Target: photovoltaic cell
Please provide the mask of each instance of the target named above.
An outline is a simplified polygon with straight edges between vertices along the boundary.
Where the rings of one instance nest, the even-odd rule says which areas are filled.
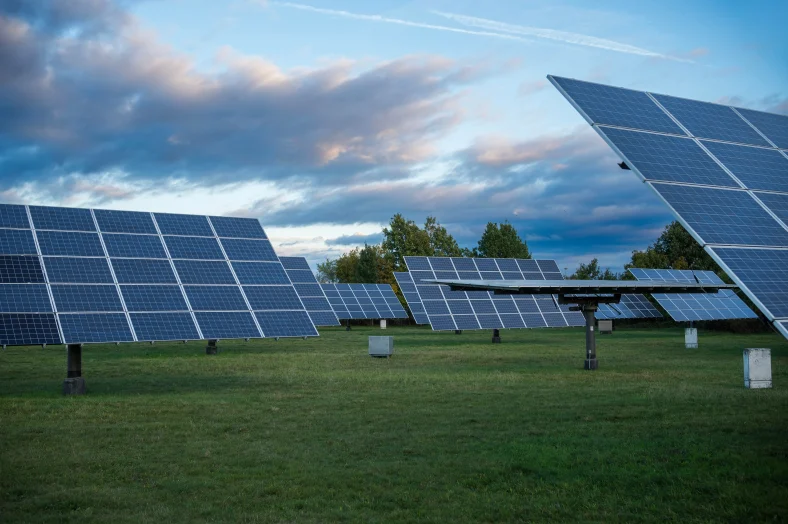
[[[155,226],[151,217],[150,213],[125,211],[107,210],[96,209],[94,213],[100,229],[102,233],[134,233],[157,234]]]
[[[251,312],[217,312],[196,312],[194,313],[201,330],[204,339],[245,338],[259,338],[262,336],[255,323]]]
[[[112,234],[102,234],[105,246],[110,257],[129,258],[153,258],[166,259],[167,256],[159,236],[148,235]]]
[[[51,286],[52,293],[58,312],[104,312],[123,311],[122,305],[115,286],[111,285],[58,284],[57,284]]]
[[[769,210],[777,216],[783,223],[788,224],[788,194],[766,193],[754,192],[755,196],[765,204]]]
[[[45,281],[39,258],[31,256],[0,256],[0,284],[35,283],[44,283]]]
[[[89,209],[54,207],[29,206],[30,213],[32,217],[35,228],[39,230],[84,231],[88,231],[95,232],[96,230],[92,215]]]
[[[37,231],[38,242],[43,255],[66,256],[104,257],[105,255],[98,234],[94,233],[71,232],[61,231]]]
[[[213,237],[214,235],[206,216],[172,214],[166,213],[155,213],[154,216],[160,232],[164,235],[177,235]]]
[[[78,314],[60,314],[59,319],[65,343],[133,342],[133,338],[126,317],[123,313],[80,313]]]
[[[59,257],[43,257],[49,283],[104,283],[109,284],[113,283],[112,275],[106,258],[81,258]]]
[[[37,254],[35,243],[33,236],[32,231],[28,230],[8,229],[0,229],[0,252],[10,255],[33,255]]]
[[[788,192],[788,158],[784,157],[779,151],[775,150],[717,142],[711,142],[703,141],[704,146],[719,160],[749,189]]]
[[[188,285],[184,287],[191,306],[193,311],[237,311],[248,310],[242,294],[237,286],[208,286]]]
[[[256,312],[255,315],[266,337],[290,337],[311,335],[315,336],[319,335],[313,325],[311,320],[305,311],[264,311],[262,312]]]
[[[318,283],[305,257],[278,257],[294,287],[296,293],[313,322],[317,326],[325,326],[340,325],[339,320],[331,305],[326,298],[324,291]]]
[[[290,282],[286,273],[281,264],[277,264],[268,262],[239,262],[233,261],[232,266],[241,284],[289,284]]]
[[[143,283],[166,284],[177,284],[177,280],[171,266],[170,262],[165,260],[123,259],[117,258],[112,258],[111,263],[119,283],[136,284]],[[176,261],[176,266],[178,262],[187,262],[185,261]]]
[[[212,284],[219,285],[224,284],[231,285],[236,283],[232,272],[226,262],[221,261],[174,260],[173,263],[180,278],[182,284]]]
[[[429,324],[429,319],[424,310],[424,307],[418,294],[413,280],[408,272],[394,272],[394,276],[400,289],[405,297],[408,306],[416,324]]]
[[[17,228],[30,229],[30,224],[25,206],[20,205],[0,204],[0,227],[5,228]]]
[[[610,140],[647,180],[683,182],[706,185],[732,187],[741,187],[692,139],[611,128],[599,128],[600,132],[607,136]]]
[[[0,312],[5,313],[36,313],[53,312],[52,307],[45,284],[4,284],[0,286]]]
[[[312,271],[305,257],[279,257],[280,262],[285,270],[301,270]],[[313,275],[312,279],[303,281],[308,282],[315,280]]]
[[[788,149],[788,116],[781,115],[739,108],[737,111],[778,147],[784,149]]]
[[[0,345],[25,345],[60,344],[61,340],[54,314],[0,314]]]
[[[409,318],[407,313],[399,302],[380,300],[376,305],[371,297],[382,297],[381,289],[388,288],[387,293],[394,294],[389,284],[320,284],[338,319],[374,319]],[[342,299],[341,304],[336,301],[337,297]]]
[[[764,313],[770,314],[774,318],[788,318],[788,293],[784,290],[788,289],[788,250],[782,249],[746,249],[731,247],[712,247],[711,251],[720,259],[765,308]]]
[[[267,239],[266,235],[258,220],[232,217],[219,217],[211,216],[210,220],[216,233],[220,237],[262,239]]]
[[[188,311],[187,305],[184,299],[180,287],[176,285],[121,285],[121,291],[127,311],[140,312],[171,311]]]
[[[221,242],[229,260],[238,261],[279,261],[269,241],[265,240],[229,239],[222,239]]]
[[[219,245],[215,238],[190,237],[186,236],[163,236],[171,257],[175,259],[212,260],[222,260],[225,258]]]
[[[193,319],[189,313],[131,313],[130,316],[138,341],[179,340],[195,340],[200,338],[196,329]]]
[[[249,302],[253,310],[257,311],[264,310],[291,309],[303,309],[298,296],[292,287],[288,286],[244,286],[244,291]]]

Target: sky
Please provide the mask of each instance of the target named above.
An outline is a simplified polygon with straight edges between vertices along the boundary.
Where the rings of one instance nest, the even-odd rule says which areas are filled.
[[[312,265],[363,244],[380,242],[382,229],[396,212],[421,224],[431,214],[465,247],[474,247],[487,223],[509,220],[527,242],[535,258],[555,259],[569,272],[596,256],[602,266],[620,271],[635,249],[646,249],[672,219],[667,209],[631,172],[619,169],[615,155],[546,79],[549,74],[788,114],[788,3],[779,1],[615,1],[321,0],[294,2],[263,0],[5,0],[0,3],[0,202],[259,217],[280,256],[306,256]]]

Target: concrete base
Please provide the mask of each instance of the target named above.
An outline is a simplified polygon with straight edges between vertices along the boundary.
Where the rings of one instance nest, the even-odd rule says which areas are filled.
[[[698,348],[698,339],[697,328],[685,328],[685,348],[690,349]]]
[[[214,340],[209,340],[207,345],[206,348],[206,354],[209,355],[216,355],[218,352],[218,341]]]
[[[462,330],[455,330],[455,334],[457,335],[461,335],[462,334]]]
[[[492,343],[501,343],[501,339],[499,330],[494,328],[492,338]]]
[[[380,322],[380,328],[383,329],[387,329],[387,323],[386,319],[381,319]]]
[[[71,378],[65,378],[63,385],[63,395],[82,395],[86,393],[86,388],[85,381],[83,377],[75,377]]]
[[[584,362],[584,370],[594,370],[598,369],[598,361],[595,357],[594,359],[586,359]]]
[[[744,368],[744,377],[745,387],[749,389],[768,388],[772,387],[771,357],[769,348],[749,348],[743,350]]]

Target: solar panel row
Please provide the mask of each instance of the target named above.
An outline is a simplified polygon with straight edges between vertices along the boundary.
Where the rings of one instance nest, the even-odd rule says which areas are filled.
[[[596,319],[624,319],[647,318],[662,318],[663,316],[655,306],[642,294],[622,294],[619,303],[603,304],[599,304],[599,308],[596,314]]]
[[[429,324],[429,318],[426,313],[410,273],[406,272],[394,272],[394,276],[401,290],[415,322],[420,325]]]
[[[258,221],[252,219],[0,204],[0,296],[8,298],[0,301],[0,344],[10,345],[303,336],[318,335]]]
[[[782,319],[788,319],[788,222],[788,116],[781,115],[625,89],[551,76],[550,80],[633,170],[667,203],[677,218],[763,312],[784,333]]]
[[[389,284],[320,284],[334,312],[339,319],[387,319],[398,318],[405,319],[409,318],[407,313],[402,306],[398,298]]]
[[[424,283],[421,279],[518,280],[559,280],[563,278],[555,261],[547,260],[444,257],[404,257],[413,283],[401,278],[400,287],[412,310],[415,304],[422,304],[428,322],[434,330],[457,330],[583,326],[585,322],[581,313],[569,311],[568,306],[558,304],[556,298],[550,295],[498,295],[488,291],[451,291],[448,286]]]
[[[304,257],[278,257],[294,288],[296,293],[300,298],[315,326],[332,326],[341,325],[316,278]]]

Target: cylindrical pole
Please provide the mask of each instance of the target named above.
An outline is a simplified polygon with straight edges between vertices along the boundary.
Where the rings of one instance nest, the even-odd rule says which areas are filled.
[[[584,365],[584,369],[589,370],[595,370],[599,366],[596,357],[595,334],[595,312],[597,308],[595,306],[587,305],[583,307],[583,311],[586,322],[586,359]]]

